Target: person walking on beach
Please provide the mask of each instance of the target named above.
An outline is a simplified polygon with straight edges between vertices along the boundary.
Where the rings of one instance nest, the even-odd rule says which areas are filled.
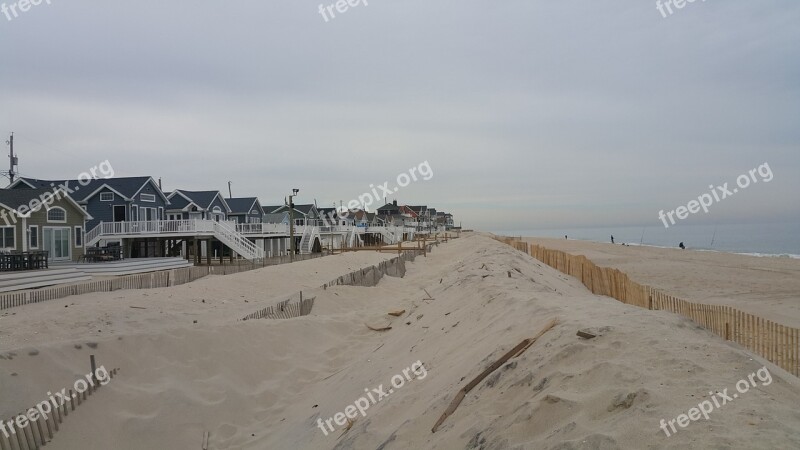
[[[683,242],[680,242],[679,247],[679,248],[684,249],[686,248]]]
[[[611,243],[614,244],[615,242],[614,236],[612,234],[611,236]]]

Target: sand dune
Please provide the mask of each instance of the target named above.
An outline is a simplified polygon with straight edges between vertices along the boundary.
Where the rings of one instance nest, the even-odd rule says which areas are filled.
[[[795,377],[675,315],[632,307],[590,293],[578,282],[482,234],[467,234],[408,264],[405,278],[384,277],[376,287],[335,286],[324,290],[315,288],[343,273],[393,256],[368,253],[342,255],[205,280],[174,288],[89,295],[18,308],[15,315],[0,318],[2,354],[17,353],[17,358],[0,360],[0,409],[5,416],[39,400],[47,390],[62,386],[80,372],[92,351],[104,363],[121,369],[121,373],[66,423],[48,449],[199,449],[204,431],[210,431],[210,449],[441,449],[800,448],[800,384]],[[712,397],[708,391],[735,391],[736,382],[766,366],[772,383],[761,382],[736,399],[668,437],[659,427],[661,419],[671,420]],[[360,415],[346,433],[341,425],[326,436],[318,426],[376,387],[390,388],[390,380],[417,361],[424,363],[425,376],[418,374]],[[470,392],[435,434],[430,430],[459,389],[519,342],[534,335],[554,316],[560,323],[520,356],[509,361]],[[311,315],[297,319],[235,321],[269,302],[265,295],[286,295],[300,289],[318,297]],[[578,330],[591,330],[599,336],[587,341],[575,335]],[[76,342],[97,342],[97,349],[75,348]],[[364,325],[393,327],[385,332],[371,331]],[[387,312],[405,310],[400,318]],[[27,355],[34,346],[40,354]]]

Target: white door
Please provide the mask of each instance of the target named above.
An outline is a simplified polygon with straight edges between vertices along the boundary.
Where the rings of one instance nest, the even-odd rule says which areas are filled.
[[[70,241],[71,229],[67,227],[62,228],[48,227],[43,228],[43,242],[44,248],[48,253],[48,258],[55,261],[60,260],[70,260]]]

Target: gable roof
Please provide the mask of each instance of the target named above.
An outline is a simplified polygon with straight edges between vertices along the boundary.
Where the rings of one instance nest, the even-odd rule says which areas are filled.
[[[315,204],[304,204],[300,205],[298,204],[294,204],[294,210],[301,213],[305,216],[308,216],[313,208],[315,208]],[[274,213],[285,211],[283,210],[288,211],[289,209],[288,205],[284,205],[271,212]]]
[[[231,210],[231,214],[248,214],[255,209],[259,211],[263,214],[257,197],[243,197],[241,198],[229,198],[225,200],[229,206]]]
[[[182,194],[174,191],[167,196],[170,202],[170,206],[166,209],[169,211],[188,211],[190,206],[193,206],[200,210],[204,209],[198,205]]]
[[[158,187],[157,183],[149,176],[140,176],[136,177],[125,177],[101,178],[86,180],[69,179],[55,180],[47,180],[22,177],[10,185],[7,189],[13,189],[23,184],[30,188],[51,189],[64,186],[69,196],[79,203],[84,203],[104,188],[107,188],[126,200],[133,200],[147,183],[152,183],[156,192],[168,203],[167,197]]]
[[[208,210],[218,196],[227,212],[230,213],[232,210],[219,191],[190,191],[177,189],[170,194],[170,198],[174,198],[174,196],[179,195],[183,197],[190,202],[195,203],[201,210]]]
[[[92,216],[87,212],[72,198],[68,195],[64,195],[63,191],[48,189],[0,189],[0,206],[4,207],[15,212],[15,214],[21,217],[29,217],[31,212],[39,211],[42,206],[42,201],[51,197],[62,198],[68,202],[87,219],[91,220]],[[39,204],[34,211],[29,210],[32,200],[37,200]],[[19,213],[19,208],[23,206],[29,211],[23,214]],[[57,195],[58,191],[63,194]]]
[[[392,212],[397,211],[399,212],[400,208],[399,206],[393,203],[388,203],[383,206],[378,208],[377,209],[378,212],[384,212],[388,213]]]
[[[287,211],[282,213],[268,213],[263,215],[262,221],[265,223],[281,223],[289,221],[289,215]]]
[[[334,217],[334,218],[338,217],[338,213],[337,208],[332,207],[329,207],[325,208],[318,208],[317,211],[319,212],[320,216],[329,217]]]
[[[282,207],[284,205],[271,205],[267,206],[262,206],[262,209],[265,214],[269,214],[273,213]]]

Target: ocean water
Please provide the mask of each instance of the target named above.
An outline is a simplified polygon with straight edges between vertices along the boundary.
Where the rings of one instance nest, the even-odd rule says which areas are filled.
[[[562,238],[566,235],[571,239],[610,243],[610,236],[613,235],[616,243],[626,243],[632,245],[644,245],[662,247],[677,247],[681,241],[688,249],[718,251],[766,256],[779,256],[800,258],[800,223],[775,223],[773,224],[752,224],[688,225],[672,226],[668,229],[661,226],[542,229],[505,230],[491,231],[497,234],[511,236],[520,236]]]

